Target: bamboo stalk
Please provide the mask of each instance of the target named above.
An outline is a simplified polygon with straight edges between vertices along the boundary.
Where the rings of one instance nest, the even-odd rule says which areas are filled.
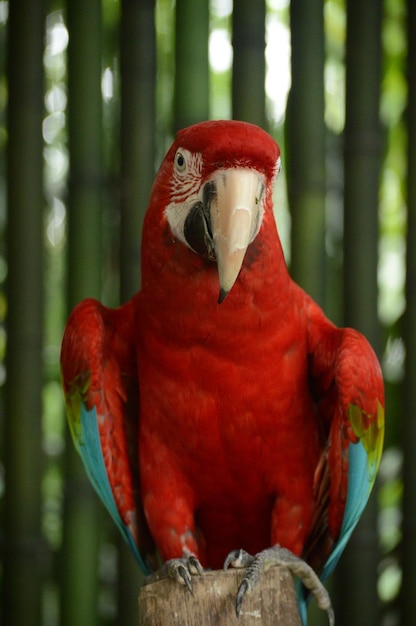
[[[410,624],[414,619],[416,608],[415,582],[416,578],[416,495],[415,491],[416,473],[415,455],[416,451],[416,423],[415,418],[416,402],[416,292],[416,179],[414,175],[416,164],[416,43],[416,8],[413,0],[408,0],[408,53],[407,64],[409,95],[407,114],[408,148],[407,159],[407,198],[408,204],[406,262],[406,309],[404,317],[404,337],[406,345],[406,366],[404,390],[403,435],[404,465],[403,526],[403,578],[401,596],[401,624]]]
[[[67,0],[67,12],[69,39],[68,52],[68,127],[70,166],[68,186],[68,311],[83,298],[90,297],[100,298],[102,282],[102,127],[101,64],[101,0],[93,0],[86,3],[82,0]],[[92,626],[98,622],[97,612],[98,582],[98,558],[101,536],[103,509],[87,478],[84,468],[71,440],[68,428],[65,456],[65,483],[63,521],[63,542],[60,563],[61,603],[61,626]]]
[[[344,324],[355,328],[364,334],[379,355],[381,338],[377,307],[378,286],[377,279],[378,245],[378,204],[382,141],[379,113],[381,75],[381,42],[382,4],[376,0],[363,3],[359,0],[348,0],[347,5],[346,83],[346,119],[344,137]],[[379,622],[377,588],[377,570],[379,561],[377,527],[377,506],[375,490],[337,568],[336,577],[338,600],[338,626],[360,625],[377,626]],[[349,580],[348,589],[344,583]]]
[[[9,7],[8,38],[8,152],[7,156],[8,214],[7,242],[8,250],[7,382],[5,404],[4,434],[5,450],[5,486],[2,584],[3,590],[2,612],[4,624],[23,624],[27,626],[36,626],[41,623],[41,598],[45,550],[41,534],[41,480],[43,456],[41,446],[43,307],[43,154],[42,126],[43,110],[43,40],[45,9],[43,0],[15,0]]]
[[[324,111],[324,43],[323,20],[323,0],[291,0],[290,18],[292,45],[291,67],[292,73],[292,84],[288,100],[286,123],[286,152],[284,161],[288,184],[288,197],[292,222],[290,270],[295,281],[303,288],[323,307],[325,300],[325,217],[326,195],[326,157]]]
[[[209,0],[177,0],[175,14],[175,71],[174,94],[174,118],[173,123],[174,131],[204,120],[209,119],[209,74],[208,51],[209,17]]]
[[[240,0],[234,3],[232,18],[233,68],[232,69],[232,115],[233,119],[243,120],[266,128],[265,89],[265,27],[266,5],[265,0]]]

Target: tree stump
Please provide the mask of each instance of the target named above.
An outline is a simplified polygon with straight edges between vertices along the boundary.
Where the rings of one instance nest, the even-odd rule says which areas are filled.
[[[230,569],[226,571],[207,571],[201,576],[192,576],[193,594],[189,593],[185,586],[169,579],[164,579],[142,587],[139,596],[139,626],[255,626],[301,626],[292,576],[287,568],[273,567],[263,574],[260,581],[252,593],[247,593],[243,600],[240,617],[236,616],[235,608],[237,592],[245,573],[245,569]]]

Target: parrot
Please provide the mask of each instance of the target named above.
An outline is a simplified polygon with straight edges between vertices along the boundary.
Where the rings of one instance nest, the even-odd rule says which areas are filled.
[[[61,347],[61,371],[65,405],[72,437],[92,484],[120,530],[145,575],[159,571],[192,589],[192,574],[203,574],[204,568],[247,567],[235,604],[238,615],[246,592],[252,592],[265,569],[275,564],[285,564],[302,580],[298,592],[299,609],[304,625],[311,590],[319,600],[324,582],[333,571],[367,503],[381,459],[384,431],[384,393],[381,366],[369,342],[356,329],[336,327],[308,294],[291,279],[278,233],[273,204],[274,185],[281,168],[280,148],[271,135],[256,125],[234,120],[210,120],[179,130],[155,177],[143,223],[141,247],[141,286],[135,296],[117,308],[109,308],[91,297],[77,304],[67,320]],[[321,606],[329,607],[326,595]]]

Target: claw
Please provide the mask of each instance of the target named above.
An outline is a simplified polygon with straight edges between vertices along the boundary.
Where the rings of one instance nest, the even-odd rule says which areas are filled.
[[[193,555],[181,558],[177,558],[166,561],[158,571],[146,578],[145,585],[167,578],[172,579],[181,584],[185,585],[190,593],[193,594],[191,574],[202,575],[203,573],[203,569],[198,559]]]
[[[188,590],[191,594],[193,593],[192,584],[192,580],[189,572],[187,568],[181,562],[177,562],[178,560],[174,559],[166,563],[167,567],[167,572],[170,577],[180,583],[185,584]]]
[[[236,599],[236,613],[238,618],[240,614],[243,600],[246,593],[252,591],[257,584],[261,577],[262,573],[274,566],[283,566],[288,568],[292,574],[300,579],[303,584],[313,595],[319,607],[327,612],[330,626],[334,626],[334,615],[329,595],[319,578],[312,568],[304,561],[285,548],[276,545],[276,546],[264,550],[253,557],[243,550],[237,550],[230,552],[226,558],[224,565],[224,571],[230,564],[234,567],[247,567],[247,571],[238,591]]]
[[[224,562],[223,571],[226,571],[230,565],[235,568],[242,568],[249,567],[253,561],[254,557],[242,549],[231,551],[227,556]]]
[[[250,586],[249,583],[245,577],[240,585],[237,595],[236,600],[236,612],[237,618],[239,618],[241,610],[243,599]]]
[[[187,559],[187,563],[189,572],[192,574],[198,575],[202,575],[203,573],[203,569],[199,561],[194,555],[190,555]]]

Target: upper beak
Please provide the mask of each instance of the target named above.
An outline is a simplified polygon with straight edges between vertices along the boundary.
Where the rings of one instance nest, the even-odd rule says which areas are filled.
[[[240,271],[247,248],[258,232],[261,223],[262,211],[262,196],[265,185],[263,176],[255,170],[247,168],[231,168],[217,173],[215,177],[215,192],[212,197],[210,207],[213,243],[217,262],[220,286],[219,302],[223,301],[235,282]]]

